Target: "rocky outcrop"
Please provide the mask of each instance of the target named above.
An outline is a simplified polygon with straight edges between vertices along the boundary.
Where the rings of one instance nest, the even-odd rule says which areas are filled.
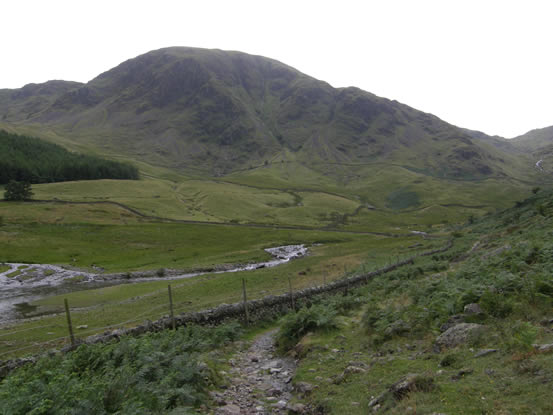
[[[436,339],[435,344],[438,348],[451,348],[465,343],[485,330],[485,326],[473,323],[460,323],[448,329]]]
[[[408,396],[409,393],[414,392],[421,391],[423,392],[432,390],[435,387],[434,378],[419,374],[408,374],[390,386],[385,392],[370,401],[368,405],[374,411],[378,411],[385,403],[393,400],[398,401]]]

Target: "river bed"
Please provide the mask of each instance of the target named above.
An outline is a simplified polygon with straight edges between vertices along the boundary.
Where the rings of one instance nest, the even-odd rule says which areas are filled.
[[[302,245],[290,245],[264,249],[274,258],[265,262],[227,266],[193,272],[180,272],[176,270],[166,270],[158,276],[155,271],[147,272],[106,274],[100,272],[94,273],[55,265],[41,264],[3,263],[11,268],[6,271],[0,273],[0,326],[25,317],[34,307],[28,303],[47,297],[71,292],[116,285],[152,281],[185,279],[208,274],[229,273],[274,267],[288,262],[293,259],[302,257],[307,254],[308,248]]]

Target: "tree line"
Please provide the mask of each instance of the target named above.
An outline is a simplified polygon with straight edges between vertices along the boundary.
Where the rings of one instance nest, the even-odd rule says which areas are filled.
[[[62,147],[36,138],[14,134],[0,130],[0,184],[5,184],[11,181],[34,183],[45,183],[80,180],[113,179],[139,179],[138,168],[129,164],[103,159],[99,157],[70,152]]]

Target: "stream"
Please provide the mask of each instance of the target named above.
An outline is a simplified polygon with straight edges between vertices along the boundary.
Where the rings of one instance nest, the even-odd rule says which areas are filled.
[[[107,274],[87,272],[55,265],[43,264],[3,263],[11,268],[0,273],[0,326],[23,318],[36,308],[29,303],[47,297],[71,292],[117,285],[150,281],[173,280],[196,277],[202,275],[228,273],[274,267],[288,262],[293,259],[302,257],[307,254],[308,248],[302,245],[290,245],[264,249],[273,258],[265,262],[245,264],[186,273],[172,270],[168,270],[165,275],[157,276],[155,272]]]

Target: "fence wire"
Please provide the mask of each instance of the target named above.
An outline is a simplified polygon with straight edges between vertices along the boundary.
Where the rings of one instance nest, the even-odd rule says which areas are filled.
[[[417,257],[430,255],[435,251],[445,251],[453,245],[450,240],[445,248],[420,253],[414,256],[396,257],[394,262],[390,261],[374,263],[370,266],[363,266],[361,270],[353,272],[345,272],[341,277],[330,278],[327,274],[310,284],[299,284],[292,287],[292,292],[309,288],[325,286],[344,279],[360,277],[371,272],[380,271],[385,272],[384,269],[392,265],[397,265],[407,260],[412,260]],[[94,327],[76,332],[76,336],[82,338],[83,335],[90,335],[97,334],[120,327],[127,326],[147,320],[157,320],[170,315],[169,297],[166,303],[157,305],[144,311],[130,319],[100,327]],[[188,312],[195,312],[215,307],[222,304],[219,300],[214,299],[197,302],[190,302],[183,299],[179,302],[178,293],[173,292],[174,301],[173,312],[175,316]],[[69,336],[65,335],[42,342],[35,342],[31,345],[20,347],[0,353],[0,358],[15,354],[20,355],[22,351],[36,349],[44,349],[49,345],[58,342],[65,345],[69,343]],[[262,299],[268,295],[277,296],[291,293],[290,286],[281,287],[271,291],[263,289],[246,290],[247,301]],[[34,330],[43,329],[53,327],[60,328],[60,324],[48,324],[22,329],[0,334],[0,338],[6,337]],[[230,303],[243,303],[243,295],[242,291],[224,299]],[[149,293],[141,297],[141,299],[167,293],[167,289],[163,288]],[[173,289],[185,287],[187,282],[172,284]],[[17,343],[22,340],[13,340]]]

